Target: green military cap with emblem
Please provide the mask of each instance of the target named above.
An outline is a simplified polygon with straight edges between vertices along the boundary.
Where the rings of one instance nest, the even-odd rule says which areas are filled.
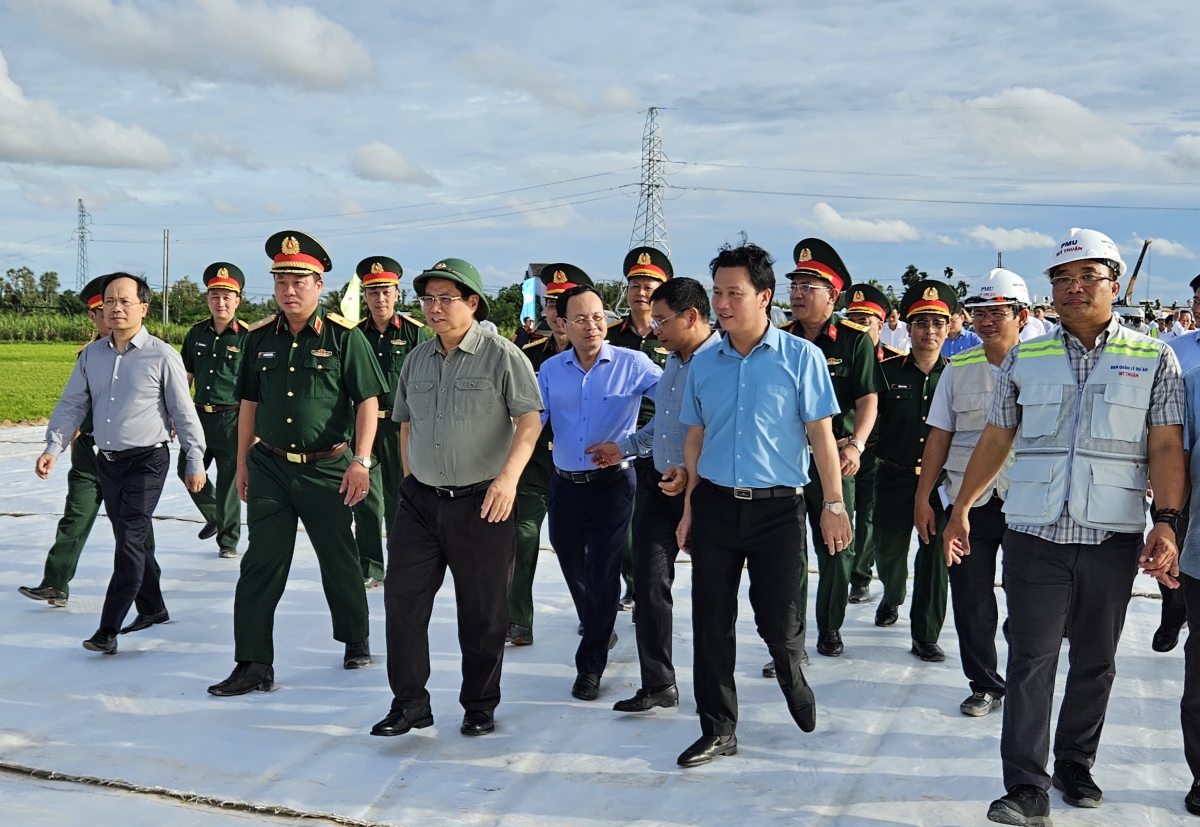
[[[456,258],[445,258],[420,274],[412,282],[418,295],[424,295],[424,287],[430,278],[440,278],[455,282],[480,299],[474,315],[477,321],[484,321],[489,313],[489,305],[483,291],[482,279],[476,268],[464,260]]]
[[[394,259],[384,256],[368,257],[360,261],[356,268],[356,274],[360,277],[363,288],[382,286],[397,285],[403,273],[401,265]]]
[[[786,275],[790,280],[803,275],[814,276],[830,283],[834,289],[841,291],[852,279],[845,265],[833,247],[819,238],[805,238],[796,245],[793,252],[795,268]]]
[[[883,291],[868,283],[852,284],[845,292],[847,304],[846,309],[848,313],[858,312],[871,314],[885,320],[893,307],[891,301]]]
[[[625,278],[643,277],[650,278],[663,282],[669,280],[673,275],[673,267],[667,254],[657,248],[642,246],[630,250],[625,257],[622,270]]]
[[[550,297],[556,296],[574,287],[582,285],[593,286],[593,281],[581,268],[567,263],[553,263],[544,266],[539,275],[540,279],[545,286],[545,296]]]
[[[907,320],[918,313],[932,313],[948,317],[958,312],[959,306],[958,294],[955,289],[946,283],[935,280],[923,280],[908,288],[904,294],[900,303],[900,315]]]
[[[215,262],[207,267],[203,274],[203,279],[206,289],[223,289],[232,291],[240,294],[244,288],[245,280],[244,275],[239,267],[227,262]]]
[[[104,302],[103,295],[104,288],[107,276],[100,276],[89,281],[81,290],[78,297],[85,303],[89,312],[101,308]]]
[[[315,238],[301,232],[289,230],[276,233],[266,241],[265,248],[267,255],[272,259],[271,272],[277,274],[312,275],[319,278],[332,268],[332,262],[326,250]]]

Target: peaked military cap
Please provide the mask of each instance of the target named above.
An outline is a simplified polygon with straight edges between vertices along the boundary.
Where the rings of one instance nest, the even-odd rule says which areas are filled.
[[[867,283],[854,284],[846,290],[847,301],[846,312],[862,312],[874,315],[882,319],[886,319],[892,308],[892,304],[884,292]]]
[[[265,248],[267,254],[272,260],[271,272],[321,276],[332,268],[332,262],[326,250],[315,238],[301,232],[288,230],[274,234],[266,241]]]
[[[850,274],[838,254],[830,244],[818,238],[805,238],[796,245],[793,252],[793,259],[796,263],[795,269],[786,275],[789,279],[802,275],[811,275],[827,281],[839,291],[852,281]]]
[[[949,285],[936,280],[923,280],[908,288],[900,303],[901,314],[906,320],[919,313],[932,313],[948,316],[958,311],[959,305],[957,292]]]
[[[363,288],[375,286],[397,285],[403,273],[401,265],[394,259],[383,256],[365,258],[357,264],[356,273],[360,278]]]
[[[665,282],[673,276],[673,267],[668,256],[659,249],[647,246],[642,246],[630,250],[625,257],[623,265],[623,272],[626,278],[639,277],[646,277]]]
[[[593,286],[593,281],[582,269],[567,263],[553,263],[545,266],[538,276],[546,287],[545,292],[546,297],[556,296],[574,287],[581,285]]]
[[[488,301],[483,291],[482,279],[476,268],[464,260],[456,258],[445,258],[420,274],[412,282],[418,295],[424,295],[424,288],[429,278],[442,278],[456,283],[479,297],[479,304],[474,314],[477,321],[484,321],[489,313]]]
[[[100,276],[89,281],[81,290],[78,297],[85,303],[89,311],[97,309],[103,306],[104,299],[103,295],[106,278],[105,276]]]
[[[203,279],[206,289],[225,289],[241,294],[245,283],[244,275],[238,267],[228,262],[215,262],[207,267],[203,274]]]

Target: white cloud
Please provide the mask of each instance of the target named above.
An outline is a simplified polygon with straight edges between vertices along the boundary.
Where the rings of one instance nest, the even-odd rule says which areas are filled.
[[[629,90],[619,86],[608,86],[600,100],[594,101],[565,85],[562,79],[516,53],[497,46],[476,50],[467,57],[465,67],[469,75],[479,83],[527,94],[538,102],[551,107],[571,110],[583,114],[606,110],[632,110],[640,108],[636,98]]]
[[[826,234],[833,238],[857,241],[882,242],[898,242],[919,240],[921,232],[903,220],[895,219],[870,220],[844,217],[825,202],[819,202],[813,208],[813,213],[817,226]]]
[[[1175,165],[1183,168],[1195,170],[1200,170],[1200,135],[1189,135],[1179,136],[1174,142],[1168,157]]]
[[[1191,259],[1196,259],[1196,254],[1184,244],[1161,238],[1152,238],[1151,252],[1165,257]],[[1134,234],[1130,245],[1119,245],[1122,252],[1132,261],[1136,261],[1136,256],[1140,254],[1143,243],[1143,239]]]
[[[373,143],[358,147],[353,154],[351,165],[353,172],[358,176],[367,180],[385,182],[412,184],[422,186],[434,186],[439,183],[437,179],[423,170],[409,163],[394,149],[384,143]]]
[[[221,214],[227,216],[240,216],[244,211],[236,205],[223,201],[215,197],[210,197],[210,204]]]
[[[1031,248],[1049,248],[1054,246],[1055,240],[1047,235],[1028,228],[1007,229],[999,227],[988,227],[981,224],[964,233],[969,237],[977,241],[990,245],[997,250],[1008,252]]]
[[[173,152],[159,139],[136,125],[125,127],[98,115],[87,125],[70,120],[61,114],[52,103],[27,99],[18,85],[9,78],[7,62],[0,52],[0,161],[36,164],[69,164],[86,166],[161,169],[176,165],[178,160]]]
[[[68,176],[46,174],[27,167],[15,167],[10,170],[10,176],[17,185],[23,197],[30,203],[43,208],[57,210],[75,210],[78,199],[82,199],[89,211],[98,211],[112,205],[127,203],[137,199],[130,193],[120,188],[103,184],[84,184]]]
[[[308,7],[270,5],[263,0],[185,0],[177,4],[156,3],[143,10],[126,0],[9,0],[10,5],[23,9],[50,32],[76,44],[87,57],[104,64],[139,69],[173,84],[187,78],[234,79],[256,84],[285,83],[313,89],[343,88],[373,75],[374,68],[365,46],[347,30]]]
[[[203,133],[194,136],[192,156],[198,160],[211,163],[222,162],[228,162],[245,169],[253,171],[261,169],[263,165],[253,158],[249,150],[244,147],[231,143],[217,133]]]
[[[1014,87],[993,96],[980,97],[967,101],[968,133],[975,144],[994,154],[1020,160],[1033,160],[1075,167],[1144,167],[1149,155],[1136,144],[1137,133],[1131,127],[1095,113],[1072,99],[1040,88]]]

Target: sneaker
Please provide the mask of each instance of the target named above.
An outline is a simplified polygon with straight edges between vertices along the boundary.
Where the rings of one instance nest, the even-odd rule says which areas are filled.
[[[974,693],[960,704],[960,711],[965,715],[973,717],[982,717],[1001,707],[1002,703],[1002,697],[993,696],[981,691]]]
[[[1017,785],[1003,797],[992,802],[987,813],[988,820],[997,823],[1022,827],[1052,827],[1048,793],[1033,785]]]
[[[1101,804],[1102,792],[1092,778],[1089,768],[1078,762],[1057,759],[1054,764],[1054,772],[1052,778],[1052,786],[1063,793],[1063,800],[1070,805],[1082,808],[1098,808]]]

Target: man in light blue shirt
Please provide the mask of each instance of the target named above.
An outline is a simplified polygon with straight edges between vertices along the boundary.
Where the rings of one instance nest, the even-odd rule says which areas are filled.
[[[960,311],[950,317],[948,334],[941,351],[941,355],[948,359],[954,355],[982,343],[982,339],[974,331],[964,329],[965,313]]]
[[[776,664],[776,675],[793,718],[805,733],[814,730],[816,721],[816,700],[801,670],[803,620],[795,601],[802,566],[806,566],[805,509],[802,487],[809,481],[810,446],[826,499],[819,525],[831,554],[845,549],[853,538],[842,495],[842,476],[830,418],[840,412],[824,356],[814,344],[773,327],[767,315],[776,282],[771,258],[765,250],[744,241],[736,248],[724,246],[710,264],[714,282],[713,307],[727,338],[693,359],[680,419],[690,426],[685,443],[686,501],[676,537],[681,548],[692,554],[692,586],[695,695],[703,736],[677,758],[684,768],[709,763],[715,756],[736,754],[737,701],[733,678],[738,594],[742,567],[747,566],[751,580],[750,597],[758,629]]]
[[[1179,587],[1176,591],[1182,592],[1186,604],[1189,635],[1184,645],[1185,667],[1181,714],[1185,758],[1193,775],[1193,783],[1184,805],[1192,814],[1200,815],[1200,531],[1189,531],[1185,533],[1178,563],[1179,571]],[[1200,365],[1186,372],[1184,376],[1186,405],[1183,433],[1183,446],[1188,463],[1191,488],[1190,513],[1200,513],[1200,451],[1196,451],[1196,444],[1200,439]],[[1200,277],[1196,277],[1196,288],[1200,288]]]
[[[543,423],[549,421],[554,431],[553,456],[555,468],[548,495],[549,533],[584,631],[576,655],[577,676],[571,695],[582,700],[595,700],[599,695],[599,681],[607,662],[607,652],[615,642],[613,631],[620,598],[620,564],[632,514],[635,481],[631,461],[625,460],[598,469],[590,456],[599,444],[623,439],[634,432],[642,397],[653,400],[661,371],[643,352],[614,347],[605,341],[607,322],[601,296],[591,285],[580,285],[564,291],[556,300],[557,315],[564,319],[572,348],[545,361],[537,377],[543,400]]]

